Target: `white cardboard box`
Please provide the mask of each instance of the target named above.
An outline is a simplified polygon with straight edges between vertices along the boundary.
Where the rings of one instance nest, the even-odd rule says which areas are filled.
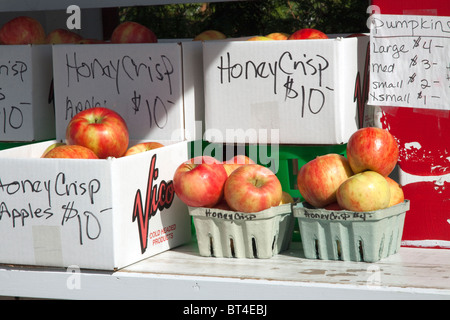
[[[212,41],[204,42],[205,119],[205,137],[207,141],[229,143],[255,143],[310,144],[337,144],[346,143],[353,132],[358,129],[358,102],[355,96],[359,83],[358,72],[362,77],[366,60],[368,36],[320,40],[250,41]]]
[[[51,46],[47,45],[2,45],[0,51],[0,141],[17,141],[24,142],[49,139],[55,139],[55,122],[52,95],[52,55]]]
[[[56,133],[57,140],[64,140],[66,126],[74,113],[78,112],[76,105],[99,103],[118,112],[125,118],[130,130],[130,145],[146,140],[163,142],[165,147],[126,158],[99,160],[57,159],[39,159],[40,155],[53,141],[46,142],[0,151],[0,229],[3,244],[0,249],[0,263],[105,269],[110,270],[117,269],[187,242],[191,239],[190,219],[187,206],[175,196],[172,183],[173,174],[180,163],[188,159],[188,142],[185,138],[181,51],[179,44],[158,44],[154,45],[57,45],[53,46],[54,60]]]

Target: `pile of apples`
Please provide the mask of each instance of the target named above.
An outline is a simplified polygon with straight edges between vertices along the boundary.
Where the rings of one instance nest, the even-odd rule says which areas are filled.
[[[319,30],[311,28],[305,28],[298,30],[291,34],[286,33],[282,32],[275,32],[268,34],[264,36],[255,36],[248,39],[247,41],[256,41],[279,40],[291,40],[314,39],[327,39],[329,38],[326,34]],[[226,35],[219,31],[215,30],[207,30],[195,36],[196,37],[192,40],[197,41],[218,40],[227,39]]]
[[[329,154],[317,157],[301,167],[297,179],[298,186],[300,193],[308,203],[317,208],[323,208],[333,210],[347,210],[359,212],[373,211],[386,208],[404,202],[404,196],[402,186],[388,176],[396,166],[399,155],[398,143],[388,130],[372,127],[367,127],[357,130],[350,138],[347,145],[347,158],[338,154]]]
[[[256,163],[246,155],[238,155],[222,163],[211,156],[201,156],[195,157],[179,165],[174,174],[173,180],[175,193],[187,206],[214,208],[248,213],[257,212],[286,203],[292,203],[293,199],[288,193],[284,192],[277,176],[269,169]]]
[[[18,16],[5,23],[0,29],[0,44],[7,45],[32,44],[93,44],[106,43],[105,41],[96,39],[85,39],[75,32],[60,28],[52,30],[47,36],[41,23],[35,19],[27,16]],[[110,42],[113,43],[157,43],[157,38],[154,32],[141,24],[134,22],[128,21],[120,24],[113,30]]]
[[[164,145],[158,142],[142,142],[134,145],[129,148],[129,133],[127,125],[124,119],[116,112],[110,109],[101,107],[94,107],[96,108],[87,109],[76,114],[70,121],[66,129],[66,143],[61,142],[55,143],[48,147],[41,156],[43,158],[60,158],[83,159],[105,159],[109,157],[119,158],[163,147]]]

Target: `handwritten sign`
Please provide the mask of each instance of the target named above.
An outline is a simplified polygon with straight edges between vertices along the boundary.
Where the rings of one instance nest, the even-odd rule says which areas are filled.
[[[172,137],[173,132],[182,132],[178,129],[183,128],[183,116],[181,50],[177,43],[170,44],[151,44],[103,45],[55,46],[53,51],[54,55],[56,134],[57,138],[64,137],[67,124],[77,112],[97,106],[111,108],[123,116],[129,127],[130,137],[134,139],[181,140],[182,136]]]
[[[0,141],[28,141],[43,138],[49,138],[54,136],[54,132],[48,134],[43,132],[35,135],[36,132],[45,127],[54,127],[53,111],[48,101],[48,97],[51,83],[51,50],[45,46],[30,46],[19,45],[15,46],[3,46],[0,51]],[[35,121],[34,118],[39,118],[39,121]],[[46,129],[43,131],[50,131]]]
[[[369,105],[413,107],[431,109],[450,109],[450,17],[402,15],[383,15],[377,14],[372,16],[371,33],[370,82]]]

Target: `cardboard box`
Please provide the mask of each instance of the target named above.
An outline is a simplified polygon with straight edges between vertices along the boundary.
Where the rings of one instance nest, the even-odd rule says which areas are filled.
[[[172,182],[173,174],[180,163],[188,159],[188,146],[190,142],[186,140],[184,111],[181,49],[179,44],[103,45],[57,45],[53,46],[54,60],[56,133],[57,140],[10,149],[0,152],[0,232],[3,237],[3,244],[0,250],[0,263],[88,268],[112,270],[120,268],[187,242],[191,239],[191,221],[187,207],[174,193]],[[85,108],[98,105],[114,109],[125,118],[130,130],[130,146],[142,141],[160,141],[165,147],[126,158],[99,160],[53,159],[39,159],[40,155],[50,144],[64,139],[66,126],[74,114]]]
[[[86,268],[112,270],[117,269],[189,241],[191,236],[190,219],[186,205],[175,196],[171,179],[176,168],[182,160],[187,158],[187,142],[172,143],[156,151],[150,151],[134,156],[105,160],[54,159],[39,159],[40,155],[54,140],[6,150],[0,152],[1,175],[0,180],[0,232],[2,236],[2,245],[0,249],[0,263],[11,264]]]
[[[52,95],[52,58],[51,45],[9,45],[0,47],[0,80],[1,84],[0,93],[0,141],[8,141],[23,142],[50,139],[55,139],[55,122]]]
[[[212,41],[204,42],[205,120],[205,139],[212,142],[233,143],[329,144],[337,144],[346,143],[351,134],[359,128],[358,110],[364,103],[361,91],[361,83],[368,57],[368,36],[328,39],[324,40],[280,41]]]

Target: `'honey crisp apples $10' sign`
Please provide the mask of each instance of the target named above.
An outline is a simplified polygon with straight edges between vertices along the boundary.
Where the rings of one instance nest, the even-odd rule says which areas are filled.
[[[68,46],[62,45],[53,47],[55,87],[56,125],[57,137],[63,136],[67,124],[74,115],[80,111],[97,106],[110,108],[118,112],[125,120],[130,130],[130,139],[177,140],[182,140],[181,133],[179,137],[171,137],[172,133],[183,126],[183,113],[181,71],[181,54],[180,45],[173,44],[109,44]]]

